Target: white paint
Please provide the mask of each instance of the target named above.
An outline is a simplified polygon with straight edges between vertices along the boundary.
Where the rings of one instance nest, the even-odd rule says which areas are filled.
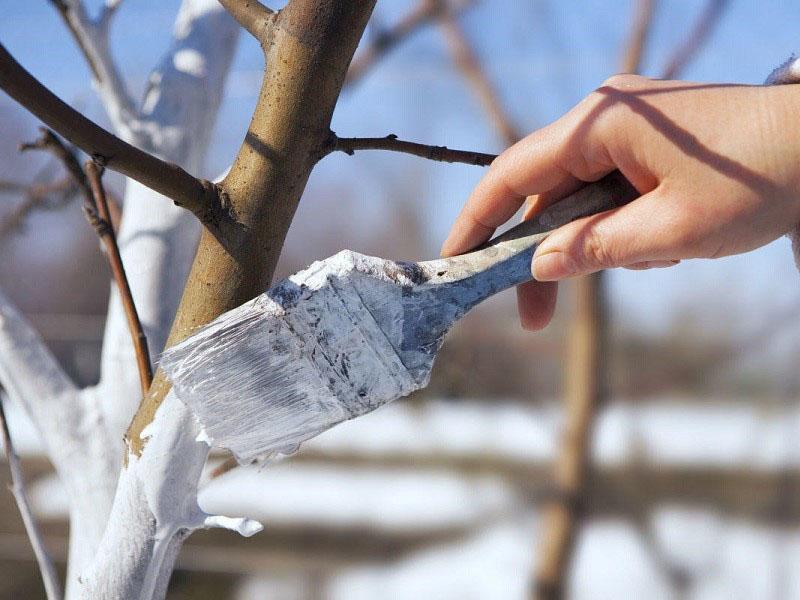
[[[129,455],[127,468],[123,470],[107,530],[91,567],[83,576],[81,593],[83,598],[139,598],[146,599],[162,597],[181,541],[196,529],[208,527],[230,528],[245,535],[252,535],[261,529],[260,523],[248,519],[208,515],[197,504],[197,487],[209,447],[204,443],[195,441],[198,431],[196,421],[188,409],[170,392],[159,407],[154,420],[148,427],[148,441],[140,457]]]
[[[81,597],[140,598],[163,597],[181,542],[193,530],[204,525],[206,516],[196,505],[196,486],[209,446],[194,441],[197,433],[195,421],[179,402],[174,412],[159,410],[158,425],[150,428],[149,450],[122,470],[107,527],[92,565],[85,571],[80,591]],[[240,28],[217,2],[210,0],[184,0],[178,12],[172,46],[152,76],[142,109],[131,126],[141,146],[167,160],[178,163],[192,173],[200,174],[226,77]],[[121,250],[152,353],[156,356],[164,344],[192,257],[199,229],[193,217],[159,195],[129,181],[120,235]],[[118,293],[113,291],[103,348],[101,391],[103,410],[114,427],[113,448],[122,448],[118,441],[140,399],[131,343]],[[189,76],[175,67],[174,54],[188,50],[198,53],[205,65],[204,77]],[[174,452],[180,452],[180,460],[174,460]]]
[[[171,377],[180,398],[191,406],[212,444],[230,449],[241,463],[294,452],[301,443],[340,422],[368,412],[396,398],[407,395],[425,383],[414,379],[360,294],[353,280],[361,273],[375,278],[371,280],[375,295],[398,287],[398,282],[413,284],[402,273],[388,276],[388,261],[344,251],[285,280],[270,292],[222,316],[187,342],[172,348],[162,357],[162,365]]]
[[[28,324],[1,295],[0,310],[4,323],[0,331],[0,381],[16,402],[23,406],[38,430],[70,499],[70,545],[66,597],[111,598],[162,597],[182,538],[158,496],[172,499],[175,506],[194,507],[192,528],[205,526],[206,514],[196,508],[196,489],[185,479],[200,473],[173,471],[205,460],[207,445],[193,443],[194,428],[179,429],[183,421],[151,430],[154,447],[166,449],[181,442],[188,455],[173,466],[171,454],[150,454],[120,473],[122,434],[141,396],[131,342],[119,296],[113,289],[103,347],[101,382],[96,387],[78,391],[65,375]],[[70,22],[101,74],[95,85],[119,137],[201,175],[204,156],[240,29],[221,6],[211,0],[184,0],[178,12],[175,41],[153,76],[141,110],[136,110],[108,54],[108,12],[95,23],[79,0],[67,0]],[[191,215],[172,206],[172,202],[130,181],[126,189],[123,219],[119,235],[121,250],[137,305],[154,355],[162,348],[188,271],[199,228]],[[150,481],[152,471],[162,474],[160,481]],[[249,532],[254,526],[246,522],[240,528]],[[212,519],[209,524],[233,524]],[[162,511],[156,519],[152,507]]]
[[[173,60],[173,64],[177,70],[186,73],[195,77],[203,77],[205,74],[205,61],[201,54],[194,50],[190,49],[184,49],[175,53]]]

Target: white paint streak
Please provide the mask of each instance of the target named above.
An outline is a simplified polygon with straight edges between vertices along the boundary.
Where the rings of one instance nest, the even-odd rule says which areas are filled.
[[[268,293],[223,316],[192,338],[190,345],[182,344],[170,349],[162,358],[162,365],[169,374],[181,399],[193,408],[211,443],[231,450],[241,463],[295,452],[299,444],[342,421],[361,415],[420,387],[372,315],[353,280],[360,275],[370,277],[370,288],[376,297],[400,289],[397,282],[412,284],[402,273],[395,273],[393,280],[385,266],[391,262],[344,251],[289,278]]]
[[[177,70],[191,75],[197,77],[203,77],[205,74],[205,61],[202,56],[197,51],[190,49],[184,49],[175,53],[173,60],[173,65]]]

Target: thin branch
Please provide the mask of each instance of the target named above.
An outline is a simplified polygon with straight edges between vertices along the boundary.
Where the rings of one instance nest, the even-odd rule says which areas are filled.
[[[122,3],[122,0],[106,0],[100,11],[100,13],[96,20],[97,25],[100,30],[107,34],[111,22]],[[108,40],[104,40],[107,45]]]
[[[168,163],[125,142],[99,126],[76,111],[57,97],[30,74],[0,45],[0,88],[47,125],[103,165],[121,173],[170,198],[179,206],[191,211],[206,225],[216,225],[229,218],[219,188],[209,181],[195,178],[175,164]]]
[[[445,10],[439,18],[440,26],[447,42],[454,63],[469,83],[494,127],[498,132],[506,145],[512,145],[522,137],[511,118],[505,110],[500,99],[482,66],[455,14],[450,10]]]
[[[256,0],[219,0],[220,3],[238,23],[262,44],[269,38],[270,24],[276,12]]]
[[[112,18],[121,4],[121,0],[107,0],[97,19],[93,21],[88,15],[86,9],[81,0],[48,0],[58,11],[62,19],[72,35],[87,63],[101,95],[104,99],[110,118],[118,126],[132,132],[128,126],[138,115],[136,108],[116,65],[111,57],[108,37]]]
[[[559,600],[565,597],[566,579],[572,562],[576,540],[589,502],[589,479],[594,467],[591,458],[591,443],[599,408],[607,397],[608,314],[607,297],[602,272],[577,279],[574,290],[575,300],[574,314],[570,326],[565,361],[565,420],[553,472],[554,482],[560,494],[542,507],[543,523],[532,596],[537,600]],[[653,9],[653,0],[639,0],[632,23],[632,30],[623,58],[623,70],[629,72],[638,70],[647,40]]]
[[[120,253],[112,223],[105,191],[102,184],[100,168],[92,161],[86,161],[85,167],[93,197],[93,203],[85,205],[84,210],[88,221],[92,224],[105,247],[107,258],[123,304],[135,352],[143,396],[147,393],[152,382],[153,375],[149,357],[148,343],[135,305]]]
[[[14,181],[6,180],[2,180],[0,183],[0,193],[5,194],[15,194],[28,191],[31,187],[30,184],[26,184]]]
[[[23,226],[25,219],[36,209],[55,210],[66,206],[75,196],[77,188],[71,177],[66,177],[53,183],[35,183],[25,186],[21,184],[18,189],[24,193],[25,197],[0,224],[0,239]]]
[[[60,582],[56,570],[44,544],[43,538],[33,515],[27,494],[24,476],[19,458],[14,449],[2,401],[0,397],[0,429],[11,476],[10,490],[14,496],[41,573],[48,600],[59,600],[62,596]]]
[[[674,79],[681,73],[702,47],[709,37],[727,5],[727,0],[709,0],[709,1],[684,42],[674,52],[662,72],[661,77],[665,79]]]
[[[88,222],[92,225],[104,245],[111,270],[122,300],[136,356],[139,371],[142,394],[146,394],[152,381],[152,368],[150,364],[147,341],[135,305],[121,258],[114,231],[107,198],[101,179],[101,170],[93,160],[86,162],[84,171],[73,152],[64,145],[52,131],[42,127],[42,136],[35,142],[20,145],[21,150],[39,149],[50,152],[60,160],[74,181],[84,198],[83,209]]]
[[[434,21],[445,9],[446,0],[421,0],[415,7],[391,28],[382,30],[372,37],[371,43],[358,54],[351,63],[345,79],[345,86],[352,85],[363,77],[365,73],[394,48],[424,26]]]
[[[442,146],[435,146],[417,143],[398,139],[396,135],[391,134],[384,137],[370,138],[341,138],[332,133],[323,152],[323,156],[338,150],[352,156],[356,151],[367,150],[383,150],[410,154],[430,160],[453,163],[461,163],[479,166],[488,166],[497,156],[493,154],[452,149]]]
[[[622,72],[627,73],[636,73],[640,71],[644,50],[646,40],[648,36],[655,7],[655,0],[638,0],[637,5],[636,12],[628,41],[621,65]]]
[[[19,149],[22,152],[33,150],[41,150],[51,153],[65,168],[77,186],[79,191],[83,194],[85,202],[92,202],[92,194],[85,174],[79,163],[77,158],[74,153],[63,144],[53,132],[44,127],[40,127],[41,137],[35,141],[20,144]]]

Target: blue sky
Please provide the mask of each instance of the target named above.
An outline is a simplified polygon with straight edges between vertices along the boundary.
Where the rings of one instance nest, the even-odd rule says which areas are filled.
[[[462,20],[510,111],[522,130],[531,130],[556,118],[616,70],[632,12],[632,2],[533,0],[496,0],[480,2]],[[341,136],[391,134],[424,142],[494,152],[502,148],[460,76],[452,68],[438,30],[430,28],[417,34],[341,98],[332,126]],[[800,303],[798,280],[785,239],[755,253],[718,261],[691,261],[673,269],[643,273],[613,272],[610,281],[618,317],[657,329],[665,327],[675,306],[700,305],[707,309],[708,317],[744,330],[757,326],[767,312]],[[315,218],[316,202],[333,186],[350,196],[365,227],[379,219],[391,219],[393,201],[415,202],[426,226],[429,244],[416,259],[435,250],[481,172],[480,168],[426,163],[416,158],[367,152],[354,157],[334,156],[324,159],[311,178],[306,202],[298,213],[298,220]],[[692,80],[758,83],[795,49],[800,49],[800,2],[732,0],[710,40],[683,75]],[[65,100],[80,104],[91,116],[105,123],[104,115],[89,86],[89,74],[59,18],[48,2],[0,0],[0,39],[23,64]],[[177,1],[128,0],[120,11],[113,32],[114,53],[136,92],[167,46]],[[258,88],[262,57],[256,43],[242,34],[206,175],[214,175],[226,166],[241,141]],[[677,43],[683,39],[705,2],[700,0],[663,0],[658,6],[643,69],[645,74],[656,75]],[[376,20],[388,25],[412,5],[410,1],[379,0]],[[398,195],[397,188],[413,182],[412,191]]]

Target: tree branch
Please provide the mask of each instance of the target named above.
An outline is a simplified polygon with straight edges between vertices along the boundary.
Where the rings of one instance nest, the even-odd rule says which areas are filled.
[[[695,56],[707,40],[724,11],[727,5],[727,0],[709,0],[706,6],[685,40],[674,52],[664,68],[661,77],[665,79],[674,79],[684,70],[686,66]]]
[[[3,406],[2,398],[0,398],[0,430],[11,476],[11,483],[9,487],[15,499],[40,570],[48,600],[59,600],[62,596],[61,587],[57,572],[48,553],[28,500],[25,482],[21,464],[13,446]]]
[[[505,110],[500,99],[482,66],[455,14],[449,9],[443,12],[439,18],[440,25],[448,45],[454,63],[468,81],[495,129],[500,135],[504,143],[509,146],[519,140],[522,136]]]
[[[543,524],[536,567],[533,594],[534,600],[561,600],[565,594],[566,580],[573,556],[576,539],[585,515],[589,476],[593,469],[590,449],[598,410],[607,397],[608,345],[608,308],[603,272],[576,279],[574,292],[574,313],[569,326],[568,341],[564,363],[564,401],[565,419],[553,471],[553,480],[559,494],[541,507]],[[638,70],[647,40],[653,9],[653,0],[639,0],[627,45],[623,54],[622,69],[629,72]]]
[[[383,150],[410,154],[430,160],[453,163],[461,163],[479,166],[488,166],[497,156],[493,154],[452,149],[442,146],[432,146],[398,139],[396,135],[391,134],[384,137],[370,138],[341,138],[332,133],[323,150],[323,156],[336,151],[340,151],[350,155],[362,150]]]
[[[65,168],[77,186],[79,192],[83,194],[85,203],[92,203],[92,194],[85,174],[79,163],[77,158],[74,153],[65,146],[56,136],[52,131],[44,127],[40,127],[41,135],[39,139],[33,142],[24,143],[20,144],[19,149],[22,152],[33,150],[42,150],[51,153]]]
[[[103,165],[121,173],[172,199],[177,205],[189,210],[208,226],[218,226],[229,217],[218,187],[205,180],[196,179],[177,165],[166,162],[123,141],[83,116],[52,93],[20,65],[0,43],[0,88],[43,122]]]
[[[648,36],[655,6],[655,0],[640,0],[637,4],[636,12],[630,34],[621,65],[622,72],[627,73],[636,73],[640,71],[644,50],[645,42]]]
[[[122,299],[130,332],[136,355],[142,393],[144,397],[152,382],[152,370],[147,340],[134,301],[121,257],[112,222],[105,191],[102,183],[100,170],[93,161],[86,161],[85,170],[91,187],[93,202],[84,208],[87,218],[94,228],[105,246],[107,258],[116,284]]]
[[[0,240],[16,229],[21,228],[26,217],[32,212],[38,208],[54,210],[67,205],[75,195],[77,189],[71,177],[65,177],[60,180],[50,183],[14,184],[16,189],[24,193],[24,198],[0,224]],[[4,192],[11,192],[10,188]]]
[[[382,58],[403,41],[421,28],[435,20],[444,11],[447,0],[420,0],[415,7],[391,28],[382,30],[372,37],[371,42],[354,58],[349,67],[345,81],[345,87],[354,84],[372,67]]]
[[[224,7],[238,23],[262,44],[268,39],[270,26],[276,13],[272,10],[257,0],[219,0],[220,4]]]
[[[101,178],[101,171],[94,161],[87,161],[84,168],[81,167],[75,154],[63,144],[53,132],[41,127],[42,135],[38,141],[20,145],[21,150],[39,149],[52,153],[64,166],[74,181],[84,198],[83,210],[88,222],[92,225],[106,250],[106,254],[113,277],[121,296],[131,337],[135,351],[140,378],[142,395],[146,394],[152,381],[152,371],[147,342],[136,308],[117,244],[108,202]]]
[[[109,41],[110,26],[114,15],[121,4],[121,0],[106,0],[96,20],[90,19],[82,0],[48,0],[56,9],[75,40],[89,67],[96,86],[103,100],[109,116],[118,131],[122,132],[127,141],[136,141],[135,129],[130,126],[137,117],[137,111],[118,69],[111,56]]]

